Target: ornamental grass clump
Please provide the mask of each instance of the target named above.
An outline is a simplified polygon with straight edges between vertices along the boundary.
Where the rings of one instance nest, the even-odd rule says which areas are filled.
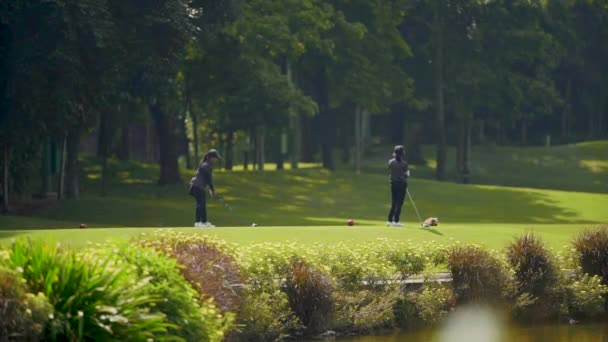
[[[473,301],[492,302],[502,302],[508,292],[510,279],[506,266],[503,261],[493,254],[476,246],[454,246],[449,252],[448,260],[447,264],[452,278],[452,284],[453,290],[457,303],[465,303]]]
[[[573,243],[578,259],[579,264],[583,272],[592,275],[596,275],[602,278],[602,282],[604,285],[608,285],[608,228],[605,227],[586,231],[577,236]]]
[[[204,236],[179,233],[171,231],[160,231],[150,237],[146,237],[137,242],[140,246],[148,247],[172,257],[181,265],[180,270],[182,275],[199,293],[202,300],[212,299],[223,312],[238,312],[242,304],[245,278],[236,259],[224,242]]]
[[[335,304],[334,293],[334,285],[332,279],[326,274],[300,259],[294,259],[291,264],[288,272],[284,286],[284,290],[287,295],[289,304],[292,310],[304,326],[308,334],[316,334],[324,331],[329,325]]]
[[[515,317],[522,320],[540,320],[552,318],[557,318],[561,315],[566,313],[566,290],[561,280],[561,275],[553,256],[540,239],[532,234],[525,234],[508,245],[506,249],[507,260],[514,272],[515,292],[515,304],[513,308]]]

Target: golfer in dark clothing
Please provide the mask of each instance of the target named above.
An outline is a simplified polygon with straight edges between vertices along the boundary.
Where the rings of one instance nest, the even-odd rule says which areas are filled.
[[[392,201],[391,208],[388,217],[387,226],[398,227],[404,227],[400,222],[400,215],[407,191],[407,180],[410,174],[407,162],[405,160],[405,151],[404,147],[399,145],[400,146],[395,146],[393,156],[395,157],[389,161],[390,178]]]
[[[204,155],[195,175],[191,180],[190,185],[190,195],[194,197],[196,201],[195,220],[195,227],[206,228],[216,227],[208,221],[207,217],[205,188],[208,187],[211,197],[216,195],[212,177],[213,169],[213,165],[216,160],[222,160],[219,154],[214,148]]]

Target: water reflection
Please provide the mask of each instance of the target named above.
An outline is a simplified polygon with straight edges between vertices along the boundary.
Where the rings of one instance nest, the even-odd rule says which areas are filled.
[[[509,342],[513,341],[522,342],[608,342],[608,323],[572,325],[568,324],[539,325],[531,326],[516,326],[509,324],[492,310],[481,307],[466,307],[453,312],[443,325],[434,329],[425,329],[412,332],[405,332],[382,336],[372,336],[343,339],[343,341],[356,342],[395,342],[399,341],[444,342]]]

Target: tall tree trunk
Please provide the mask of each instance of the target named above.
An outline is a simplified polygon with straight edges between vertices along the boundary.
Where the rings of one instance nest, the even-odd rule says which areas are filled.
[[[51,183],[51,167],[50,146],[50,142],[48,138],[44,138],[42,146],[41,167],[40,169],[41,173],[41,181],[40,194],[45,198],[51,191],[52,186]]]
[[[562,112],[561,126],[562,130],[562,137],[567,138],[570,136],[570,127],[571,109],[572,91],[572,87],[570,78],[569,77],[566,83],[565,100],[565,104],[564,108]]]
[[[389,128],[391,140],[391,144],[398,145],[403,144],[405,138],[404,134],[405,130],[405,116],[399,109],[394,109],[389,116]]]
[[[120,129],[120,136],[119,143],[116,149],[116,155],[120,161],[128,161],[130,157],[130,144],[129,123],[125,121]]]
[[[301,127],[300,123],[301,121],[297,115],[292,115],[290,118],[289,128],[290,126],[289,145],[289,149],[291,168],[296,170],[298,167],[298,163],[300,159],[301,147]],[[289,86],[293,88],[293,75],[291,65],[289,60],[286,56],[285,60],[284,71],[286,75]]]
[[[109,156],[110,146],[110,141],[109,137],[110,133],[110,118],[108,112],[104,110],[101,115],[100,122],[100,132],[98,148],[98,157],[100,157],[102,161],[101,183],[101,187],[100,192],[103,197],[107,194],[107,186],[109,174],[108,165],[107,160]],[[103,132],[103,136],[101,135]]]
[[[190,109],[190,113],[192,122],[193,130],[194,159],[197,160],[201,158],[201,156],[199,153],[199,146],[198,125],[198,117],[192,112],[192,108],[189,104]]]
[[[471,164],[472,142],[472,125],[473,121],[471,117],[468,117],[466,121],[465,128],[464,146],[463,153],[463,161],[462,176],[462,180],[464,184],[469,184],[471,180],[470,181],[471,173]]]
[[[458,118],[458,137],[456,153],[456,168],[457,174],[462,175],[464,168],[464,154],[466,134],[466,123],[464,118]]]
[[[256,129],[256,161],[258,166],[258,170],[263,171],[264,171],[265,165],[265,136],[264,127],[260,125]]]
[[[409,130],[409,134],[407,134],[407,138],[409,150],[407,153],[407,159],[409,164],[416,165],[425,165],[426,161],[423,154],[422,147],[422,139],[423,129],[422,124],[418,123],[414,123]]]
[[[312,119],[308,117],[301,115],[300,117],[300,121],[302,124],[302,140],[301,138],[302,144],[302,161],[305,162],[310,163],[314,162],[314,154],[312,134]]]
[[[480,144],[485,144],[486,140],[485,125],[485,121],[481,119],[481,120],[478,121],[478,139]]]
[[[434,65],[435,69],[436,111],[436,127],[437,149],[436,160],[437,164],[436,173],[436,178],[441,181],[446,179],[447,142],[445,122],[445,115],[444,92],[445,86],[443,70],[444,62],[443,52],[444,46],[444,22],[443,18],[441,1],[439,1],[438,9],[435,15],[435,52]]]
[[[277,170],[284,170],[284,161],[286,154],[287,154],[289,145],[287,132],[286,132],[282,130],[280,136],[279,149],[277,163]]]
[[[177,121],[178,130],[178,155],[184,155],[186,160],[186,165],[188,169],[193,168],[191,157],[189,150],[189,141],[186,126],[186,122],[187,114],[185,111],[182,116],[179,117]]]
[[[62,142],[61,153],[61,162],[60,167],[59,182],[57,194],[58,199],[60,200],[64,197],[65,191],[65,179],[67,151],[67,134],[66,134]]]
[[[347,164],[351,161],[352,145],[351,136],[352,136],[350,132],[353,128],[350,124],[351,121],[347,120],[342,127],[341,142],[342,140],[342,156],[341,160],[343,164]]]
[[[230,171],[233,170],[234,160],[234,133],[231,129],[227,134],[226,141],[226,145],[225,162],[224,167],[225,165],[225,169]]]
[[[596,136],[596,127],[595,112],[595,108],[592,108],[588,115],[588,129],[589,127],[588,133],[588,137],[591,138],[595,138]]]
[[[324,66],[322,66],[316,75],[317,101],[319,105],[321,137],[321,142],[322,164],[323,168],[330,170],[334,170],[335,168],[333,157],[333,147],[335,136],[335,132],[334,113],[332,113],[329,107],[329,103],[326,71]]]
[[[67,144],[66,175],[66,198],[79,199],[79,163],[78,159],[80,147],[80,141],[81,135],[78,127],[74,127],[68,131]]]
[[[355,163],[355,170],[356,174],[360,174],[361,170],[362,136],[362,112],[361,108],[358,104],[355,108],[355,130],[354,134],[355,140],[355,151],[354,155]]]
[[[5,144],[3,150],[3,160],[2,193],[2,211],[7,214],[9,210],[9,165],[10,159],[9,152],[9,148],[7,144]]]
[[[97,158],[102,158],[106,152],[108,148],[110,131],[109,124],[109,114],[106,110],[102,110],[100,114],[100,118],[98,131]]]
[[[160,150],[160,177],[157,183],[161,185],[172,184],[177,184],[181,183],[181,178],[179,172],[177,156],[177,150],[175,126],[175,116],[167,113],[163,109],[160,104],[150,105],[150,111],[154,119],[157,133]]]

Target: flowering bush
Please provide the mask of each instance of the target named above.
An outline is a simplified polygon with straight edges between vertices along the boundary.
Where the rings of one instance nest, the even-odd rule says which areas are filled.
[[[602,284],[602,278],[598,276],[592,276],[587,274],[578,275],[573,281],[569,282],[567,286],[569,298],[569,303],[568,303],[570,312],[573,316],[581,318],[591,318],[602,315],[605,311],[605,297],[608,293],[608,287]]]

